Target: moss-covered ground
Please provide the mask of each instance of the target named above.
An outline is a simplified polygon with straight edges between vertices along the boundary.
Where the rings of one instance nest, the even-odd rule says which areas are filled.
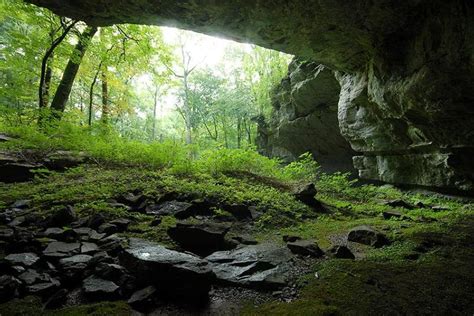
[[[291,303],[275,302],[259,306],[247,306],[242,313],[249,315],[471,315],[474,311],[474,210],[472,204],[434,194],[428,195],[402,192],[392,187],[356,186],[343,175],[321,176],[317,183],[318,191],[317,198],[326,205],[328,212],[318,213],[297,201],[287,191],[288,184],[279,180],[242,173],[221,173],[217,174],[197,173],[188,176],[169,173],[164,170],[155,170],[137,167],[102,167],[98,165],[87,165],[64,172],[41,174],[32,182],[12,184],[0,184],[0,210],[19,199],[30,199],[32,208],[37,214],[45,215],[61,205],[72,204],[80,216],[99,212],[111,218],[126,217],[134,220],[127,234],[171,244],[165,230],[176,221],[171,217],[166,217],[159,226],[150,226],[153,217],[112,207],[106,201],[126,192],[139,191],[153,201],[168,193],[180,194],[189,200],[207,198],[228,203],[243,203],[254,205],[263,215],[257,220],[251,233],[259,240],[273,240],[280,243],[283,234],[292,234],[316,240],[323,250],[329,248],[334,242],[343,238],[351,228],[364,224],[370,225],[385,233],[391,241],[391,245],[377,249],[361,246],[358,260],[323,260],[314,267],[314,272],[300,279],[301,296]],[[128,315],[130,311],[126,304],[119,302],[68,308],[56,311],[41,311],[41,304],[31,297],[20,301],[0,305],[0,315]],[[399,199],[419,206],[411,210],[386,206],[384,200]],[[396,210],[406,215],[401,219],[383,219],[382,212]],[[218,217],[222,210],[215,210]]]

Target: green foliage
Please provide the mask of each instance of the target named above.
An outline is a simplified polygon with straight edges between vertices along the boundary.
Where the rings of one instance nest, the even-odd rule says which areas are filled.
[[[301,155],[296,161],[292,162],[284,167],[282,171],[282,175],[281,176],[285,179],[296,181],[303,180],[303,179],[307,181],[315,182],[319,173],[320,166],[318,164],[312,157],[311,153],[308,152]]]

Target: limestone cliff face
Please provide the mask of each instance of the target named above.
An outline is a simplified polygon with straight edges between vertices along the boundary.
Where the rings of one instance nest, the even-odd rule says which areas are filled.
[[[260,151],[265,155],[284,158],[287,162],[294,160],[306,152],[311,152],[325,171],[354,171],[352,158],[355,154],[347,140],[343,138],[340,132],[338,120],[338,103],[340,91],[340,86],[332,70],[313,62],[301,62],[296,59],[291,62],[288,75],[274,91],[272,99],[273,112],[267,126],[260,126],[258,143]]]
[[[162,25],[173,25],[213,35],[219,35],[287,52],[316,62],[334,71],[341,88],[338,103],[338,120],[341,134],[359,154],[354,161],[361,177],[395,183],[410,184],[474,192],[474,165],[472,158],[474,139],[474,2],[470,0],[299,0],[211,1],[181,0],[132,0],[128,1],[106,0],[27,0],[33,3],[48,7],[58,13],[99,25],[125,22]],[[284,93],[294,99],[290,102],[282,102],[278,110],[281,122],[275,117],[271,124],[278,129],[279,139],[287,139],[297,131],[301,135],[303,128],[314,136],[318,128],[334,126],[329,109],[324,119],[318,100],[323,96],[315,93],[313,102],[297,102],[299,94],[305,99],[311,98],[308,93],[297,92],[298,80],[289,78],[290,90]],[[304,144],[296,144],[282,154],[295,155]],[[319,156],[327,146],[319,143],[314,149]],[[282,148],[275,139],[272,153],[277,154]],[[301,89],[313,89],[311,83],[304,83]],[[317,125],[314,116],[319,112],[322,117]],[[325,71],[319,71],[321,81]],[[316,106],[310,109],[301,104]],[[313,138],[306,135],[300,139]]]

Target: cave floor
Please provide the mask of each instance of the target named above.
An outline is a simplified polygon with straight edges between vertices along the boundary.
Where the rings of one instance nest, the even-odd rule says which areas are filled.
[[[158,200],[162,196],[173,194],[191,199],[216,199],[230,204],[247,203],[263,211],[256,220],[234,223],[229,235],[244,235],[261,243],[272,243],[284,246],[282,236],[288,235],[316,241],[320,248],[326,252],[334,245],[347,245],[357,260],[331,258],[327,256],[316,258],[297,257],[299,270],[291,274],[291,286],[279,291],[265,291],[213,285],[208,303],[199,307],[183,302],[160,302],[150,311],[151,315],[419,315],[472,315],[474,310],[474,208],[470,201],[440,195],[403,192],[391,186],[371,186],[353,187],[348,181],[336,176],[320,180],[317,197],[325,206],[325,212],[310,209],[283,193],[285,185],[263,178],[246,175],[194,176],[173,175],[139,168],[121,168],[82,166],[63,173],[39,174],[35,181],[0,185],[0,211],[6,209],[17,200],[29,199],[31,213],[46,217],[60,205],[73,205],[79,217],[100,213],[110,219],[125,218],[131,220],[130,227],[119,236],[144,238],[172,248],[179,248],[167,234],[167,229],[177,223],[173,216],[164,216],[158,225],[150,225],[155,217],[114,206],[110,200],[128,192],[140,192],[148,198]],[[140,315],[124,301],[103,302],[72,304],[56,309],[44,309],[40,297],[28,296],[9,301],[0,305],[0,315]],[[390,240],[391,244],[378,248],[347,241],[348,230],[361,225],[369,225],[383,234]],[[214,209],[213,221],[221,221],[230,216],[225,210]]]

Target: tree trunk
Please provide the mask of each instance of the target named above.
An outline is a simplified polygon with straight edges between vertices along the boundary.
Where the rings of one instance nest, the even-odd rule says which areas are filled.
[[[156,125],[157,113],[157,109],[158,101],[157,103],[158,94],[159,90],[158,87],[155,87],[154,100],[153,114],[152,131],[152,141],[154,141],[156,137]]]
[[[237,148],[241,148],[241,119],[239,116],[237,119]]]
[[[74,21],[66,27],[61,35],[57,38],[53,40],[51,45],[43,57],[41,67],[39,89],[39,108],[41,109],[47,107],[49,99],[49,91],[52,73],[52,57],[55,49],[65,38],[69,32],[74,26],[78,21]],[[50,34],[51,38],[53,36],[54,30]],[[44,99],[47,94],[47,100]]]
[[[41,101],[40,108],[46,108],[48,105],[49,101],[50,89],[52,77],[52,66],[54,58],[54,54],[51,54],[47,63],[46,70],[44,77],[44,81],[43,82],[40,101]]]
[[[51,104],[51,108],[54,112],[53,114],[55,118],[60,119],[64,111],[77,73],[82,59],[85,53],[90,42],[97,30],[97,27],[87,27],[81,35],[72,55],[69,60],[64,72],[61,80]]]
[[[189,89],[187,80],[188,74],[186,70],[185,70],[183,78],[184,87],[185,91],[185,98],[183,107],[185,120],[186,135],[185,138],[186,144],[191,144],[192,142],[192,132],[191,115],[192,117],[191,110],[189,104]]]
[[[102,90],[102,114],[101,119],[104,124],[108,123],[109,110],[108,99],[108,86],[106,70],[103,70],[101,74]]]

